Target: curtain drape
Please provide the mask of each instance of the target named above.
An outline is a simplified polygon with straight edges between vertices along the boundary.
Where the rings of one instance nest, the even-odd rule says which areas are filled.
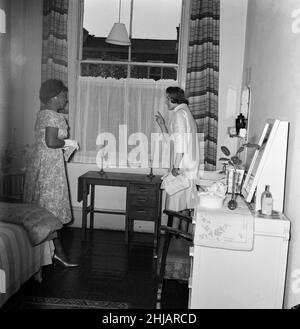
[[[44,0],[43,5],[43,38],[42,61],[42,82],[48,79],[53,78],[62,80],[68,86],[68,47],[67,43],[68,23],[68,8],[69,0]]]
[[[68,117],[70,138],[75,139],[74,132],[76,111],[78,90],[78,78],[80,74],[79,55],[80,33],[82,29],[82,24],[81,24],[83,12],[84,4],[83,0],[69,0],[68,7],[68,31],[67,35],[68,47],[68,100],[69,100],[68,105],[69,109],[68,113]]]
[[[217,144],[218,114],[219,55],[219,33],[220,0],[192,0],[191,5],[188,58],[187,71],[186,91],[190,104],[190,108],[198,126],[198,132],[204,133],[205,153],[205,170],[216,170]]]
[[[78,104],[75,119],[75,137],[80,146],[80,150],[76,154],[74,158],[75,162],[95,163],[98,147],[96,143],[97,136],[101,133],[111,133],[116,139],[117,154],[119,154],[120,143],[124,142],[125,138],[120,138],[119,131],[120,125],[128,125],[122,128],[126,130],[127,138],[134,133],[141,133],[145,135],[150,142],[152,132],[161,132],[155,120],[155,115],[159,110],[165,118],[168,118],[168,111],[165,104],[165,89],[169,86],[176,85],[176,81],[172,80],[161,80],[157,81],[145,79],[122,79],[118,80],[111,78],[80,77],[79,81]],[[130,151],[130,145],[127,150]]]

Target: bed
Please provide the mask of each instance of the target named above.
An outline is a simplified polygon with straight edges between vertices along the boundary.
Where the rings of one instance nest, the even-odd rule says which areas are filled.
[[[1,272],[0,281],[0,307],[14,294],[17,292],[21,285],[34,275],[37,275],[36,279],[40,279],[40,270],[42,266],[51,264],[54,249],[52,241],[46,241],[36,246],[32,246],[24,228],[15,224],[0,222],[0,266]]]
[[[41,280],[40,270],[42,266],[51,264],[54,251],[54,246],[51,237],[62,225],[58,219],[45,209],[32,204],[12,203],[0,202],[0,309],[11,296],[17,292],[21,285],[35,274],[37,279]]]

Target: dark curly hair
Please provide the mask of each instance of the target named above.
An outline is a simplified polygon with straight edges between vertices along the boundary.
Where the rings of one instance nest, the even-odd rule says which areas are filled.
[[[183,103],[188,105],[189,103],[185,96],[184,90],[178,87],[171,86],[166,89],[166,94],[170,97],[171,103],[183,104]]]
[[[50,79],[42,83],[39,94],[40,99],[43,104],[47,104],[48,101],[53,97],[57,96],[60,92],[64,91],[68,91],[68,89],[61,80],[54,79]]]

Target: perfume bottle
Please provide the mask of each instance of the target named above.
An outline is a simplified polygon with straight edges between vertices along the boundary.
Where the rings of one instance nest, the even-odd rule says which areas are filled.
[[[272,195],[270,191],[270,186],[268,185],[265,186],[265,191],[262,193],[261,198],[261,213],[265,215],[271,216],[272,215],[273,207],[273,200]]]
[[[237,117],[235,121],[236,133],[238,136],[239,134],[240,129],[245,128],[246,128],[246,120],[243,114],[241,112]]]

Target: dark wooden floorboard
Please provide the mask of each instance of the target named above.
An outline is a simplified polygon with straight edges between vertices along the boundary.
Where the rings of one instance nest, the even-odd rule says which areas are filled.
[[[62,242],[70,260],[79,264],[79,268],[64,268],[59,265],[55,266],[51,265],[43,267],[43,280],[40,284],[32,278],[22,286],[18,293],[9,300],[2,308],[6,309],[17,308],[22,296],[36,296],[86,299],[128,303],[130,308],[154,309],[156,304],[155,262],[153,258],[153,234],[135,233],[128,247],[124,241],[124,232],[95,229],[92,234],[88,234],[86,242],[82,240],[82,230],[78,228],[64,228],[62,232]],[[170,280],[165,282],[161,308],[187,308],[188,292],[187,285],[178,283]]]

